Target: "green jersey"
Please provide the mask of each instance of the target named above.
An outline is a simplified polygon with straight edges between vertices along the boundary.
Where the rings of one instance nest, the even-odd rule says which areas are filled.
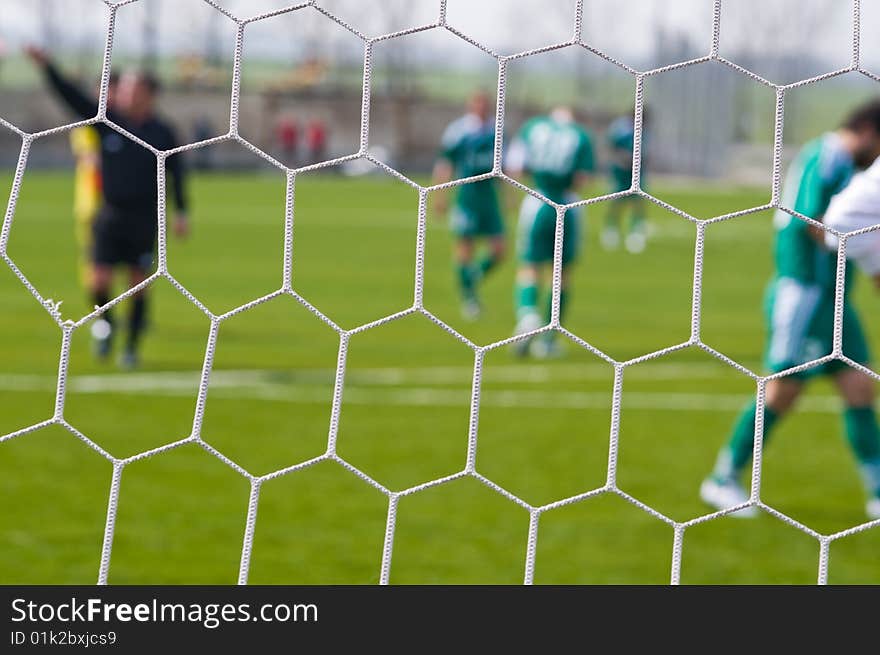
[[[629,116],[624,116],[616,119],[609,125],[607,133],[607,141],[610,152],[608,171],[612,184],[611,191],[615,193],[630,190],[632,183],[632,172],[635,138],[635,134],[633,118]],[[640,182],[643,189],[644,187],[646,175],[644,154],[646,149],[647,135],[644,129],[641,135],[641,141],[642,163],[640,175]]]
[[[626,168],[631,169],[632,165],[632,156],[634,149],[634,124],[632,118],[628,117],[621,117],[614,120],[609,126],[607,136],[608,143],[611,149],[628,155],[630,159],[615,159],[612,165],[620,166]],[[641,140],[645,140],[643,132]]]
[[[515,161],[518,167],[531,174],[534,180],[537,190],[555,202],[568,202],[566,195],[573,185],[576,175],[581,172],[592,172],[595,166],[592,142],[590,135],[586,129],[572,121],[560,120],[552,116],[542,116],[531,119],[523,125],[511,149],[511,159]]]
[[[776,229],[775,256],[776,275],[768,287],[765,307],[768,329],[765,363],[770,372],[778,373],[820,358],[832,352],[834,341],[834,323],[836,311],[836,290],[837,252],[828,250],[811,236],[807,223],[779,210],[774,219]],[[803,147],[791,165],[783,187],[782,205],[815,220],[822,219],[832,198],[847,185],[854,171],[854,162],[836,134],[828,133],[810,142]],[[863,365],[868,365],[870,354],[858,315],[848,298],[851,279],[849,269],[844,283],[842,348],[844,355]],[[820,366],[806,369],[794,375],[802,379],[819,374],[834,374],[846,366],[841,360],[833,360]]]
[[[782,205],[815,220],[821,220],[833,196],[841,191],[848,183],[855,171],[852,156],[844,149],[838,136],[833,133],[828,133],[804,145],[791,165],[785,180],[782,195]],[[773,221],[776,228],[775,257],[776,277],[781,278],[790,278],[805,284],[815,284],[833,293],[836,278],[837,262],[836,252],[829,251],[809,234],[807,223],[778,210]],[[847,288],[850,282],[847,274]]]
[[[466,114],[453,122],[447,127],[443,135],[439,157],[448,161],[452,165],[455,178],[464,178],[484,174],[492,171],[494,163],[495,130],[494,118],[484,122],[474,114]],[[466,209],[482,208],[495,206],[497,202],[494,178],[458,186],[456,196],[457,204]]]

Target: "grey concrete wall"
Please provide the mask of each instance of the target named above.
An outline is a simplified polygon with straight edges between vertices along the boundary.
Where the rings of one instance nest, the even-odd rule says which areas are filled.
[[[240,103],[240,131],[244,137],[273,156],[281,156],[273,137],[275,120],[279,114],[291,114],[301,124],[320,118],[328,127],[328,158],[352,153],[358,150],[361,119],[361,94],[349,93],[287,95],[274,97],[263,94],[243,94]],[[370,146],[381,146],[387,150],[394,165],[408,171],[424,172],[430,169],[445,126],[461,114],[461,105],[416,97],[396,97],[380,96],[371,100]],[[182,140],[195,141],[194,127],[198,119],[207,117],[217,135],[226,132],[229,120],[229,94],[216,91],[169,89],[161,99],[161,112],[175,124]],[[0,116],[28,132],[74,121],[74,117],[54,98],[43,89],[30,90],[0,90]],[[66,136],[60,135],[35,144],[30,157],[31,165],[44,167],[70,164],[71,159]],[[254,156],[235,144],[222,144],[212,153],[217,166],[236,167],[252,165],[257,161]],[[17,138],[0,128],[0,166],[13,166],[18,156],[19,145]],[[506,111],[506,129],[508,133],[517,128],[528,115],[540,109],[512,106]],[[604,129],[610,116],[590,116],[593,129]]]

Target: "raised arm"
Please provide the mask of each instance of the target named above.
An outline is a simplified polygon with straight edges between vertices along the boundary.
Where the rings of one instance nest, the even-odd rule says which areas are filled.
[[[176,212],[174,227],[175,233],[180,237],[185,237],[189,234],[188,209],[187,172],[182,152],[166,158],[166,170],[171,183],[171,191]],[[174,129],[169,125],[165,125],[161,143],[153,144],[162,149],[167,150],[174,148],[179,145]]]
[[[172,180],[173,194],[174,203],[178,212],[186,213],[188,209],[187,182],[187,172],[181,154],[175,154],[167,159],[167,170]]]
[[[25,50],[28,57],[43,70],[50,87],[59,98],[76,114],[81,118],[86,119],[92,118],[97,114],[98,104],[96,99],[87,95],[80,89],[63,76],[54,65],[47,53],[39,48],[31,46]]]
[[[432,174],[432,183],[436,185],[446,183],[452,180],[454,173],[454,168],[450,160],[442,155],[436,162]],[[448,209],[449,204],[448,197],[449,189],[443,189],[432,192],[432,208],[434,213],[439,214],[444,214]]]
[[[189,231],[187,181],[187,174],[183,159],[182,154],[178,153],[169,157],[166,161],[167,170],[172,182],[172,189],[174,204],[177,211],[174,227],[175,233],[180,237],[184,237],[188,235]]]

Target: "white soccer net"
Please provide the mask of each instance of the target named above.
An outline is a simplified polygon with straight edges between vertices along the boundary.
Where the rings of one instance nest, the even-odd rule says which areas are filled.
[[[128,464],[192,443],[196,444],[243,476],[250,482],[250,495],[240,560],[239,584],[247,583],[261,487],[267,481],[302,470],[324,461],[334,461],[387,497],[388,509],[379,580],[387,585],[392,569],[397,510],[400,499],[460,478],[471,477],[528,511],[530,519],[524,538],[524,584],[533,583],[540,519],[545,512],[604,494],[616,495],[673,528],[670,581],[679,583],[682,554],[688,529],[748,506],[757,507],[815,539],[819,550],[818,583],[827,582],[830,544],[835,540],[880,525],[880,521],[869,522],[837,533],[821,534],[761,501],[762,411],[767,381],[837,358],[874,376],[878,375],[845,357],[841,349],[845,251],[848,235],[840,235],[833,353],[774,376],[760,376],[701,341],[701,299],[706,225],[770,209],[779,209],[820,228],[826,227],[781,205],[782,143],[786,94],[793,89],[854,71],[880,81],[860,65],[860,1],[852,0],[852,44],[850,64],[836,71],[788,84],[774,83],[719,55],[724,2],[713,0],[711,48],[704,56],[650,70],[636,70],[584,40],[584,0],[574,3],[570,37],[556,44],[503,56],[447,22],[447,0],[437,2],[436,21],[420,26],[371,38],[326,8],[320,0],[312,0],[252,17],[235,15],[213,0],[202,0],[237,26],[229,130],[223,136],[161,152],[107,119],[107,90],[117,15],[121,8],[141,0],[104,0],[108,19],[98,114],[92,119],[29,134],[0,118],[0,124],[21,138],[21,150],[0,237],[0,255],[28,291],[52,315],[62,334],[54,416],[1,437],[0,442],[18,438],[53,424],[63,427],[112,463],[113,472],[97,583],[106,584],[110,567],[121,478]],[[30,148],[36,140],[100,121],[154,153],[158,161],[159,202],[158,268],[148,279],[77,321],[63,319],[57,303],[42,296],[6,252]],[[751,489],[749,503],[678,523],[617,487],[618,441],[624,378],[629,367],[688,347],[697,347],[755,381],[758,408]],[[614,377],[606,484],[550,504],[533,506],[479,473],[476,464],[483,364],[486,353],[548,330],[555,330],[614,367]],[[336,441],[345,383],[347,349],[352,336],[413,314],[421,314],[473,350],[474,360],[469,429],[466,441],[466,465],[462,471],[402,490],[388,489],[337,454]],[[110,308],[163,277],[210,319],[210,331],[202,369],[192,433],[187,438],[122,459],[113,456],[64,419],[71,336]],[[282,295],[290,296],[338,333],[339,349],[326,452],[320,456],[261,476],[253,475],[204,441],[200,435],[220,325],[231,317]],[[559,313],[562,264],[563,216],[567,209],[591,204],[634,193],[694,224],[696,232],[690,338],[684,342],[625,362],[612,358],[560,324]],[[479,346],[428,311],[423,304],[427,196],[430,192],[490,177],[497,177],[554,207],[557,213],[552,289],[552,318],[549,324],[531,333]],[[640,185],[643,91],[646,78],[709,61],[720,62],[776,92],[772,195],[768,204],[702,221],[644,191]],[[298,174],[359,159],[364,159],[417,190],[419,197],[413,305],[407,309],[352,329],[345,330],[297,293],[292,284],[293,258],[294,189]],[[632,189],[565,205],[555,203],[508,176],[502,170],[506,77],[510,62],[569,47],[581,47],[630,74],[635,90],[635,129]],[[284,172],[287,180],[283,281],[279,289],[223,314],[213,313],[169,273],[166,241],[165,160],[173,154],[229,141],[237,143]],[[496,135],[494,169],[488,174],[434,186],[419,185],[370,153],[370,96],[373,50],[377,43],[428,30],[446,31],[484,51],[498,62]],[[250,25],[290,12],[318,12],[362,40],[364,63],[359,150],[350,155],[299,168],[289,168],[239,135],[242,51]]]

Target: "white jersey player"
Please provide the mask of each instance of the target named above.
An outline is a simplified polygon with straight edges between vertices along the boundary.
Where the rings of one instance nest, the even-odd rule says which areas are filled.
[[[847,187],[832,199],[823,221],[828,226],[840,232],[851,232],[880,224],[880,158],[866,170],[856,175]],[[861,270],[871,276],[880,284],[880,226],[879,229],[848,238],[846,249],[847,258],[855,261]],[[826,236],[826,246],[837,250],[838,238],[829,232]]]

